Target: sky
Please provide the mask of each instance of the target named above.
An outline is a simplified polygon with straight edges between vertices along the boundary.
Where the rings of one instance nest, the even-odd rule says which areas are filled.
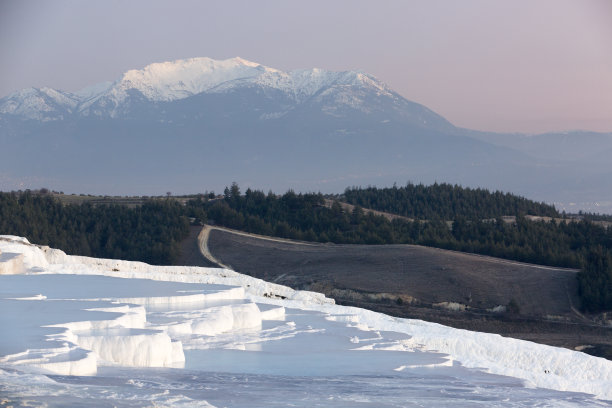
[[[0,0],[0,98],[22,88],[46,86],[72,92],[91,84],[117,79],[128,69],[141,68],[151,63],[193,57],[229,58],[237,56],[282,70],[317,67],[332,70],[362,70],[374,75],[408,99],[425,105],[460,127],[490,131],[536,133],[577,129],[612,132],[612,0],[410,0],[398,1],[330,0],[142,1]]]

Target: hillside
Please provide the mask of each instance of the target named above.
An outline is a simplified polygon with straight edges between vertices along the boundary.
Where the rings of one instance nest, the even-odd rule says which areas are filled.
[[[322,292],[342,304],[359,306],[396,316],[422,319],[460,328],[494,333],[572,349],[576,348],[602,356],[612,357],[612,328],[606,328],[583,317],[576,309],[580,304],[577,294],[576,270],[551,268],[456,252],[410,245],[395,245],[375,246],[316,244],[274,239],[214,227],[205,244],[211,255],[223,264],[248,275],[296,288]],[[506,310],[512,303],[516,304],[517,311]]]
[[[226,187],[223,200],[194,200],[188,205],[206,213],[211,223],[231,228],[264,235],[308,241],[344,244],[414,244],[481,254],[544,265],[579,268],[590,248],[600,244],[610,250],[612,231],[587,221],[567,222],[549,216],[560,216],[554,207],[511,194],[466,188],[457,185],[437,184],[430,186],[408,184],[400,188],[356,190],[347,189],[343,195],[332,196],[327,199],[320,193],[297,194],[291,190],[281,196],[249,189],[242,195],[238,185],[234,182],[230,188]],[[365,204],[377,206],[377,210],[393,211],[397,215],[342,203],[340,199],[353,199],[364,193],[366,197]]]

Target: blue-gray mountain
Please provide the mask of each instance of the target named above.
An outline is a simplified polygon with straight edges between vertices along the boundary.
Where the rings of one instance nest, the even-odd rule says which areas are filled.
[[[281,192],[289,188],[307,191],[338,192],[351,185],[440,181],[505,190],[548,202],[612,202],[612,166],[608,160],[612,147],[612,135],[580,132],[531,136],[479,132],[458,128],[422,105],[407,100],[373,76],[358,71],[336,72],[315,69],[284,72],[238,58],[218,61],[203,57],[149,65],[141,70],[130,70],[116,81],[95,85],[73,93],[46,88],[21,90],[0,100],[0,189],[49,187],[57,190],[111,194],[160,194],[168,191],[184,193],[223,188],[232,181]]]

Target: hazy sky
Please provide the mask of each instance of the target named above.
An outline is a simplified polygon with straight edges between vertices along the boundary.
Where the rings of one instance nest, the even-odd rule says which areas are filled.
[[[72,91],[93,83],[116,79],[126,70],[161,61],[200,56],[221,59],[238,56],[283,70],[317,67],[335,70],[361,69],[378,77],[408,99],[424,104],[459,126],[482,130],[534,132],[576,129],[612,131],[612,0],[483,0],[361,1],[357,0],[259,1],[79,1],[56,1],[0,0],[0,97],[22,88],[47,86]]]

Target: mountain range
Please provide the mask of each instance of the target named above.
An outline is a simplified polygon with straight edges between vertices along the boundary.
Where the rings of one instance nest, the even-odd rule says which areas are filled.
[[[260,189],[338,192],[351,185],[383,185],[438,181],[513,192],[538,200],[557,203],[561,209],[605,212],[612,208],[612,165],[608,159],[612,150],[612,133],[571,132],[536,135],[490,133],[459,128],[425,106],[410,101],[373,76],[359,71],[334,72],[321,69],[307,69],[285,72],[239,58],[221,60],[195,58],[147,65],[144,69],[128,71],[115,81],[97,84],[72,93],[48,88],[27,88],[0,99],[0,190],[46,187],[69,192],[86,192],[98,194],[136,194],[191,193],[222,188],[233,181]]]

